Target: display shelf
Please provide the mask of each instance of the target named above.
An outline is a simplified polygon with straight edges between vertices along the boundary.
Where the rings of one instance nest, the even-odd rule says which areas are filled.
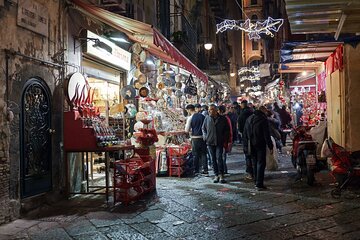
[[[108,203],[110,186],[109,177],[109,170],[110,160],[109,153],[114,152],[122,151],[124,157],[126,156],[125,151],[131,151],[133,156],[134,150],[134,145],[112,145],[114,146],[103,147],[101,148],[96,146],[95,148],[89,148],[89,146],[85,146],[83,149],[79,148],[74,149],[70,148],[71,149],[67,148],[64,153],[65,158],[66,176],[67,195],[74,194],[102,194],[106,196],[106,200]],[[105,174],[105,185],[91,186],[89,182],[94,180],[94,175],[90,175],[94,173],[87,171],[83,171],[87,173],[85,177],[86,183],[86,191],[72,192],[70,190],[70,181],[73,181],[69,178],[71,177],[69,169],[69,163],[68,154],[73,152],[84,153],[85,162],[83,158],[83,164],[86,169],[90,169],[89,162],[93,161],[88,158],[88,153],[101,152],[105,153],[105,160],[103,169]],[[91,176],[91,180],[89,179],[89,175]],[[125,158],[123,161],[127,161]]]
[[[146,151],[143,147],[139,149],[134,151],[143,154],[138,157],[134,157],[125,161],[115,161],[114,164],[114,204],[120,202],[126,205],[142,197],[144,194],[154,190],[156,186],[155,169],[155,163],[154,158],[145,153],[150,153],[150,151]]]

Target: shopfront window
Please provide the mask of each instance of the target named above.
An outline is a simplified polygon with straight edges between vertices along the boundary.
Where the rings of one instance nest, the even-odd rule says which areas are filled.
[[[99,108],[101,116],[106,117],[114,115],[114,113],[108,111],[108,109],[117,104],[119,104],[120,101],[119,96],[119,86],[118,84],[114,84],[100,79],[94,78],[88,78],[88,81],[91,88],[94,89],[94,102],[95,106]]]

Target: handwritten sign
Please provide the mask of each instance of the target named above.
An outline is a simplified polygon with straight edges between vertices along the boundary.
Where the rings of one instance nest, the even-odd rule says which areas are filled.
[[[17,24],[20,26],[47,37],[48,35],[48,30],[49,18],[48,9],[44,6],[40,4],[35,1],[22,0],[18,0],[18,5]]]

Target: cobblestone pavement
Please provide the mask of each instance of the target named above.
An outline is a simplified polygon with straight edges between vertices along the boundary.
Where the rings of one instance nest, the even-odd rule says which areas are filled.
[[[226,184],[212,183],[212,177],[178,178],[157,177],[157,191],[144,199],[128,206],[107,206],[104,202],[104,197],[78,197],[49,206],[44,206],[21,219],[0,227],[0,239],[107,239],[232,239],[360,239],[360,209],[359,196],[356,191],[346,191],[340,199],[332,199],[330,192],[334,187],[333,181],[328,172],[321,172],[316,175],[316,185],[311,187],[306,185],[306,181],[294,182],[295,172],[290,163],[290,158],[287,153],[280,156],[279,171],[266,172],[265,184],[269,187],[267,191],[256,191],[252,182],[245,179],[244,166],[244,158],[238,145],[228,159],[228,166],[230,175]],[[285,148],[285,152],[290,150]]]

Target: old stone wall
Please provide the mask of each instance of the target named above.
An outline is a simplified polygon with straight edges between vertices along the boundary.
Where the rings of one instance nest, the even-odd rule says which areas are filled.
[[[0,6],[0,26],[7,26],[5,27],[0,27],[0,79],[0,224],[7,222],[19,217],[21,206],[25,200],[20,197],[20,130],[20,119],[22,91],[27,80],[35,77],[44,81],[51,92],[51,102],[53,103],[52,114],[52,126],[55,128],[56,132],[52,139],[52,148],[53,190],[59,190],[61,185],[59,181],[61,174],[61,151],[60,144],[62,137],[62,126],[61,122],[62,110],[62,77],[61,68],[46,63],[54,63],[61,66],[61,61],[63,42],[63,33],[64,29],[63,21],[65,0],[32,0],[31,3],[35,3],[45,8],[45,12],[36,12],[36,8],[26,7],[23,12],[29,10],[35,12],[35,17],[44,16],[48,24],[47,36],[32,31],[25,27],[19,26],[19,21],[17,20],[18,12],[21,7],[20,3],[25,1],[4,0],[4,6]],[[8,55],[9,57],[6,62],[6,52],[17,53]]]

